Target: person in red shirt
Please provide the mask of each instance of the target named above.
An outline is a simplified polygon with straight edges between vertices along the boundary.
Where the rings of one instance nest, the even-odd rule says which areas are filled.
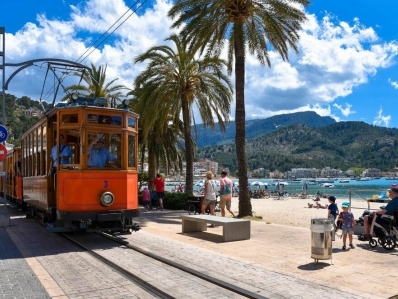
[[[156,177],[153,182],[157,196],[157,197],[159,201],[159,205],[162,212],[163,210],[163,205],[165,182],[161,175],[158,173],[156,176]]]

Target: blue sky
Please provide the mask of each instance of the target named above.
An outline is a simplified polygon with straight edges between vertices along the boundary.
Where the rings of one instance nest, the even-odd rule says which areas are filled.
[[[398,101],[398,20],[395,16],[398,6],[397,0],[314,0],[306,10],[308,21],[304,24],[299,45],[299,54],[291,52],[286,63],[275,53],[270,52],[272,67],[261,67],[254,57],[247,57],[246,72],[246,119],[265,118],[273,115],[303,111],[314,111],[323,116],[330,116],[339,121],[355,120],[386,127],[398,127],[398,117],[395,113]],[[76,61],[98,37],[132,6],[136,8],[136,1],[110,0],[22,0],[8,1],[2,0],[0,26],[6,27],[6,63],[15,63],[37,58],[53,57]],[[114,34],[84,59],[83,64],[107,65],[107,75],[109,79],[120,78],[116,83],[132,87],[132,83],[137,74],[144,69],[145,64],[133,65],[133,59],[151,46],[165,44],[164,40],[170,35],[170,22],[165,15],[173,2],[166,0],[141,0],[146,3],[116,30]],[[12,81],[7,92],[18,96],[27,95],[34,99],[39,99],[44,79],[44,69],[37,66],[18,74]],[[6,68],[6,79],[16,69]],[[233,120],[234,108],[230,115]]]

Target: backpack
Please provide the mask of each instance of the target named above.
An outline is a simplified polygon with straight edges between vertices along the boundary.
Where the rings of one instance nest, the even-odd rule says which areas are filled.
[[[220,194],[220,196],[230,195],[232,193],[230,184],[227,184],[225,180],[223,180],[224,184],[224,186],[223,190]]]

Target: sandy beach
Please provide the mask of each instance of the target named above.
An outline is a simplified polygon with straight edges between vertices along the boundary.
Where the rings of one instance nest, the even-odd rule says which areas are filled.
[[[277,224],[308,228],[310,227],[311,219],[316,218],[326,218],[328,213],[327,209],[308,208],[308,203],[314,204],[315,203],[312,198],[308,199],[304,199],[289,197],[284,197],[279,200],[272,198],[251,198],[253,216],[261,217],[263,221],[269,224]],[[351,201],[352,210],[351,210],[357,220],[362,214],[364,210],[368,208],[368,204],[365,200],[353,199]],[[232,210],[238,215],[238,206],[239,200],[237,196],[232,199]],[[370,202],[370,209],[377,209],[384,204],[382,203]],[[342,202],[350,200],[347,198],[337,198],[336,202],[340,209]],[[322,197],[319,203],[323,205],[328,204],[328,200]]]

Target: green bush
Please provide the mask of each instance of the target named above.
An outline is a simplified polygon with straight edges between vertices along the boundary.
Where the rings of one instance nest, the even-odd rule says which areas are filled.
[[[174,210],[184,210],[186,206],[186,202],[188,195],[187,193],[175,192],[165,192],[164,208]]]

